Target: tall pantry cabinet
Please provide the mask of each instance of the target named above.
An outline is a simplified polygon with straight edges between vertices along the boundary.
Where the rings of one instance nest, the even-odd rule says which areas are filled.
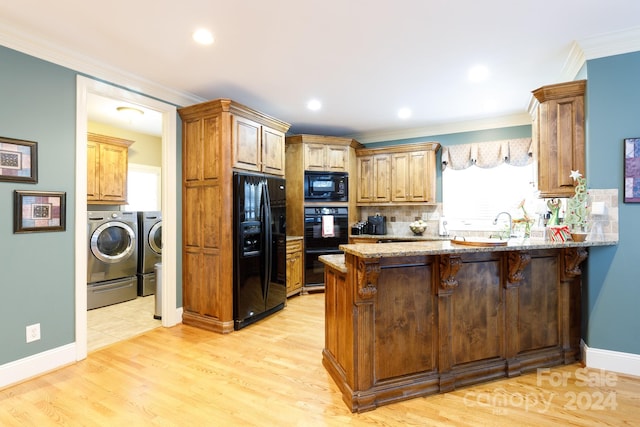
[[[183,269],[183,323],[222,333],[233,332],[233,193],[232,178],[233,170],[243,170],[284,176],[284,137],[290,125],[286,123],[228,99],[219,99],[183,108],[178,110],[182,120],[182,145],[183,179],[182,183],[183,229],[182,255]]]

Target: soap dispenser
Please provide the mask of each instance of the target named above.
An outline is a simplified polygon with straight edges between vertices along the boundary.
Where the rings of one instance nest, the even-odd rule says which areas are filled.
[[[447,221],[445,217],[441,217],[439,218],[438,231],[440,236],[448,236],[448,233],[449,235],[446,225],[447,227]]]

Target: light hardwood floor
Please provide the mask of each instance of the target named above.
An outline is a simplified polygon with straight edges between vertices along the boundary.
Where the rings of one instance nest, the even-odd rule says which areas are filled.
[[[592,370],[583,370],[579,364],[555,368],[542,374],[530,374],[385,406],[362,414],[351,414],[341,399],[340,393],[322,365],[324,294],[311,294],[292,298],[284,310],[250,327],[225,336],[182,325],[171,328],[158,328],[144,334],[92,352],[86,360],[0,391],[0,425],[5,426],[246,426],[550,426],[640,425],[640,379]]]

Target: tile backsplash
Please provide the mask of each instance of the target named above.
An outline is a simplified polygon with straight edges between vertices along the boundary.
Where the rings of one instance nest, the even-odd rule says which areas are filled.
[[[424,236],[438,236],[438,225],[439,219],[442,214],[442,205],[439,203],[435,205],[423,206],[384,206],[360,207],[360,220],[366,221],[368,216],[373,216],[377,214],[387,217],[387,234],[397,236],[412,236],[408,225],[415,220],[422,219],[428,223]],[[618,241],[618,189],[588,189],[588,203],[589,211],[596,204],[598,214],[591,213],[588,226],[589,232],[588,240]],[[470,234],[475,235],[492,234],[488,232],[447,230],[452,235],[466,236]],[[537,229],[535,226],[532,230],[532,238],[545,238],[545,232],[544,228]]]
[[[438,221],[442,212],[441,204],[436,205],[420,206],[398,206],[360,207],[360,220],[366,221],[368,216],[373,216],[377,214],[387,217],[387,234],[397,236],[411,236],[412,232],[409,228],[409,224],[419,219],[423,219],[428,225],[426,230],[423,235],[426,236],[438,236]]]

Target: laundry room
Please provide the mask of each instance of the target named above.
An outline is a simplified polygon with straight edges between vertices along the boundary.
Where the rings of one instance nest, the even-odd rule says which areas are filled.
[[[161,195],[162,139],[162,118],[160,113],[116,100],[92,94],[88,98],[87,148],[87,350],[91,351],[161,326],[162,228]]]

